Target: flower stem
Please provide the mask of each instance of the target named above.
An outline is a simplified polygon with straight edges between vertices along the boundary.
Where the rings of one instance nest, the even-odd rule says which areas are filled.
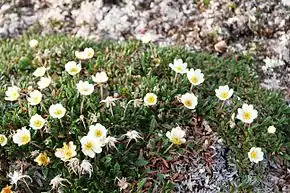
[[[42,149],[43,148],[32,141],[30,141],[30,145],[31,144],[38,148],[38,149]]]
[[[174,82],[173,80],[173,84],[174,86],[177,79],[177,75],[179,74],[175,73]]]
[[[103,100],[103,87],[101,83],[100,86],[100,90],[101,96],[101,100]]]
[[[59,119],[61,127],[63,128],[64,127],[61,119]]]
[[[191,84],[190,91],[191,93],[193,89],[193,84]]]
[[[112,116],[114,116],[112,106],[113,105],[109,104],[110,111]]]
[[[224,100],[221,104],[220,108],[219,108],[218,112],[222,112],[223,107],[225,103],[225,102]]]
[[[80,115],[84,114],[83,113],[83,109],[85,97],[83,96],[81,103],[80,111]]]
[[[31,117],[30,104],[28,102],[28,111],[29,117]]]
[[[173,145],[173,143],[171,143],[171,145],[162,153],[164,154],[168,152]]]
[[[25,180],[23,178],[23,181],[27,188],[30,193],[34,193],[33,192],[30,188]]]
[[[127,104],[124,111],[123,120],[125,117],[126,111],[127,109],[129,104],[135,100],[130,100]]]

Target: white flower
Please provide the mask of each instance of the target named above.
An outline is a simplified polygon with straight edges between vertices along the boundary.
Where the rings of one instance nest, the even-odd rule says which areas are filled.
[[[92,76],[93,81],[99,84],[102,83],[106,83],[108,81],[108,77],[106,73],[107,72],[101,71],[103,72],[96,73],[96,75],[94,76]]]
[[[7,137],[5,135],[1,134],[0,135],[0,144],[2,147],[6,145],[7,143]]]
[[[74,145],[72,141],[71,141],[67,144],[68,143],[63,143],[63,147],[61,148],[57,148],[55,154],[55,156],[59,158],[63,161],[67,161],[76,156],[77,154],[76,150],[76,146]]]
[[[91,59],[94,55],[94,50],[91,48],[85,48],[84,51],[76,51],[75,54],[76,57],[81,60]]]
[[[263,156],[264,154],[261,149],[262,148],[256,147],[252,147],[248,153],[248,158],[249,158],[251,162],[257,163],[263,160]]]
[[[33,39],[29,41],[29,46],[32,48],[34,48],[38,46],[38,41],[35,39]]]
[[[217,89],[215,89],[216,96],[221,100],[226,100],[230,98],[231,98],[231,97],[233,94],[233,89],[229,89],[228,85],[224,85],[226,86],[219,86],[219,88]]]
[[[152,34],[148,32],[148,33],[136,35],[138,36],[136,38],[142,41],[142,43],[146,44],[152,41],[153,37],[152,39]]]
[[[83,160],[80,166],[81,174],[87,174],[85,173],[89,174],[89,176],[90,178],[93,171],[93,167],[91,163],[90,164],[89,160]]]
[[[36,130],[41,129],[44,125],[46,121],[46,120],[42,118],[39,114],[37,114],[33,115],[30,119],[30,127]]]
[[[94,85],[89,83],[88,81],[82,81],[80,80],[78,84],[77,82],[77,89],[81,95],[87,95],[85,96],[92,94],[94,90]]]
[[[41,76],[40,81],[37,82],[38,87],[39,89],[43,89],[49,86],[51,82],[52,81],[50,77],[42,77]]]
[[[170,133],[169,130],[166,134],[166,135],[173,144],[179,145],[186,142],[186,139],[184,138],[185,136],[185,131],[184,131],[179,127],[175,127],[177,128],[173,128]]]
[[[126,134],[122,135],[122,137],[126,137],[129,139],[129,143],[131,140],[135,140],[137,143],[138,139],[143,139],[140,134],[140,133],[134,130],[130,130],[132,131],[128,131]]]
[[[290,0],[282,0],[281,3],[286,6],[290,6]]]
[[[40,103],[42,99],[42,95],[40,91],[36,90],[35,90],[31,92],[30,91],[29,97],[27,99],[31,106],[32,105],[38,105]]]
[[[77,59],[81,60],[85,60],[86,58],[86,53],[82,51],[75,51],[75,55]]]
[[[178,73],[182,74],[187,73],[188,69],[187,68],[187,63],[183,63],[182,59],[174,59],[173,65],[171,62],[169,65],[169,67],[177,73]]]
[[[13,87],[8,87],[6,93],[5,91],[6,98],[5,96],[5,100],[10,101],[14,101],[18,99],[20,95],[19,92],[20,92],[20,88],[19,88],[16,86],[11,86]]]
[[[114,101],[118,100],[118,98],[114,98],[110,96],[108,96],[105,100],[101,100],[100,103],[106,103],[106,107],[108,108],[111,106],[109,105],[115,106],[115,105]]]
[[[249,124],[253,122],[253,120],[257,118],[258,114],[257,109],[256,111],[253,107],[253,105],[243,104],[242,108],[239,108],[238,110],[237,119],[238,119],[244,122],[245,123],[249,123]]]
[[[269,126],[268,129],[268,133],[271,133],[272,134],[276,132],[276,128],[273,126]]]
[[[107,134],[107,130],[104,126],[99,123],[98,123],[94,125],[91,125],[89,128],[88,136],[90,136],[96,139],[104,142],[105,139]]]
[[[116,147],[115,143],[119,142],[118,141],[115,137],[109,136],[105,138],[105,145],[106,145],[110,148],[114,147],[115,149]]]
[[[94,49],[90,48],[85,48],[84,51],[86,59],[90,59],[93,58],[94,54]]]
[[[17,144],[19,146],[25,145],[25,144],[29,143],[31,139],[31,135],[29,130],[28,130],[24,127],[22,128],[17,130],[17,133],[13,135],[13,142]]]
[[[37,77],[41,77],[44,76],[45,72],[46,72],[46,68],[44,67],[40,67],[38,68],[34,71],[33,75]]]
[[[101,144],[100,140],[95,140],[97,139],[91,136],[85,136],[83,137],[82,137],[80,141],[82,146],[82,151],[84,154],[85,155],[91,157],[89,158],[93,158],[95,157],[95,153],[101,153],[102,151],[102,142]]]
[[[49,112],[50,116],[52,116],[54,118],[59,118],[59,119],[63,117],[65,115],[66,111],[66,110],[63,106],[62,104],[54,104],[49,107]]]
[[[32,182],[32,180],[30,176],[28,175],[23,175],[21,171],[14,171],[12,174],[11,172],[8,174],[8,178],[10,178],[9,180],[11,185],[14,185],[15,184],[17,188],[17,185],[18,181],[22,180],[26,180],[24,179],[27,178]]]
[[[195,69],[190,69],[187,73],[187,77],[191,84],[195,85],[195,86],[200,84],[204,82],[204,75],[201,71],[200,69],[194,70]]]
[[[198,103],[197,98],[194,94],[190,93],[185,93],[187,94],[182,95],[180,99],[181,101],[184,105],[186,107],[190,109],[195,109],[195,108]]]
[[[147,106],[151,106],[156,104],[157,102],[157,95],[156,95],[153,93],[147,93],[144,98],[144,104]]]
[[[61,186],[67,186],[63,183],[65,182],[71,185],[71,184],[67,179],[59,177],[62,176],[60,175],[62,174],[58,175],[55,177],[50,181],[50,185],[52,186],[52,190],[57,190],[58,192]]]
[[[79,64],[75,63],[77,62],[71,61],[67,63],[66,62],[65,69],[69,74],[73,76],[74,75],[78,74],[81,70],[81,66],[80,62]]]

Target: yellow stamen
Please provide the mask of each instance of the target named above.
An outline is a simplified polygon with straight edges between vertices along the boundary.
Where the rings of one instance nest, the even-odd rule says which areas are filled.
[[[221,94],[221,98],[225,99],[228,98],[229,95],[228,92],[222,92]]]
[[[155,99],[153,96],[147,98],[147,103],[151,104],[154,103]]]
[[[36,120],[34,123],[35,128],[36,127],[40,127],[42,124],[43,123],[39,120]]]
[[[171,140],[173,144],[180,145],[181,143],[181,139],[179,137],[173,136]]]
[[[78,70],[77,68],[71,68],[70,71],[71,73],[75,73],[79,71]]]
[[[24,145],[25,144],[29,142],[29,136],[25,134],[26,135],[22,135],[21,137],[21,141]]]
[[[256,151],[252,151],[250,154],[251,158],[253,158],[253,159],[257,158],[257,152]]]
[[[192,106],[192,101],[190,100],[185,100],[184,103],[185,106]]]
[[[243,113],[243,117],[245,120],[249,120],[251,118],[251,114],[249,112],[245,112]]]
[[[198,84],[198,78],[196,76],[192,76],[190,79],[192,83],[196,84],[197,82]]]
[[[0,143],[3,143],[5,139],[4,136],[0,136]]]
[[[95,136],[97,137],[101,137],[102,135],[102,131],[98,129],[97,131],[96,129]]]
[[[84,147],[85,150],[91,150],[93,146],[94,145],[90,142],[89,142],[85,144]]]

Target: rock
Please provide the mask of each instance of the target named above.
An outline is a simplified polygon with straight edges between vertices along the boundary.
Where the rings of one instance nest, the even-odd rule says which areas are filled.
[[[225,41],[222,41],[218,42],[218,43],[214,45],[215,50],[220,53],[223,53],[227,51],[227,43]]]
[[[76,37],[84,37],[82,38],[88,37],[90,32],[90,28],[87,26],[82,26],[76,33]]]

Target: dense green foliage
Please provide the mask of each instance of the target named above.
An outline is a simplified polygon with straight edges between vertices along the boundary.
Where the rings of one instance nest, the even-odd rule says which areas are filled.
[[[191,125],[193,118],[197,117],[208,121],[214,130],[220,134],[229,148],[232,161],[236,163],[241,174],[245,174],[252,169],[252,164],[248,161],[247,153],[251,147],[261,147],[268,158],[276,155],[286,160],[290,160],[290,110],[284,102],[280,93],[268,91],[260,87],[257,75],[250,68],[253,61],[248,58],[233,58],[217,57],[201,53],[194,53],[182,48],[174,47],[170,48],[154,47],[150,44],[145,45],[140,42],[134,41],[120,44],[108,42],[97,43],[85,40],[60,36],[46,37],[33,37],[39,41],[39,54],[28,46],[28,41],[33,38],[24,36],[16,40],[2,40],[0,47],[0,115],[1,119],[0,133],[10,136],[6,147],[0,147],[1,163],[11,165],[17,160],[28,162],[30,166],[24,169],[35,180],[29,187],[36,192],[47,191],[51,188],[48,184],[52,178],[60,173],[72,183],[64,192],[79,192],[85,190],[89,192],[119,192],[116,177],[126,177],[133,192],[141,191],[146,181],[147,171],[144,167],[152,157],[161,157],[168,160],[172,159],[169,152],[165,152],[170,143],[164,134],[178,125],[187,130],[187,135],[194,137],[194,129]],[[79,139],[87,133],[87,127],[94,122],[93,117],[107,128],[111,136],[120,137],[129,130],[135,130],[141,133],[144,139],[137,142],[132,141],[126,149],[127,142],[124,138],[117,145],[117,149],[105,150],[91,161],[95,170],[92,177],[85,176],[79,177],[73,174],[69,174],[64,162],[54,156],[55,149],[61,147],[64,141],[73,141],[77,146],[78,158],[85,159],[80,149]],[[49,74],[54,82],[49,88],[43,91],[43,105],[33,106],[28,106],[25,95],[17,102],[4,101],[6,88],[13,83],[22,89],[26,94],[28,86],[36,87],[37,78],[31,75],[39,65],[45,65],[50,67]],[[167,66],[176,58],[182,58],[192,68],[200,68],[205,75],[204,83],[194,88],[193,92],[198,96],[198,104],[195,112],[186,108],[174,97],[189,92],[190,84],[185,75],[177,78],[176,84],[173,84],[174,72]],[[97,87],[93,94],[84,98],[84,125],[80,119],[80,109],[82,98],[78,93],[75,85],[80,80],[91,80],[90,76],[102,70],[107,72],[109,79],[105,92],[105,97],[118,92],[120,98],[113,108],[113,117],[106,106],[100,103],[100,95]],[[29,125],[29,110],[32,114],[36,112],[48,118],[48,127],[51,133],[42,133],[31,130],[33,143],[19,147],[13,143],[11,137],[15,130]],[[74,52],[91,46],[95,51],[95,57],[82,63],[82,71],[78,76],[72,77],[64,71],[64,65],[69,61],[76,60]],[[259,113],[258,117],[249,128],[237,119],[235,128],[230,128],[229,123],[231,116],[244,103],[253,104]],[[154,92],[158,97],[158,104],[152,107],[141,106],[136,108],[130,103],[124,115],[124,108],[130,100],[144,97],[147,92]],[[221,103],[215,95],[214,91],[219,85],[227,85],[235,90],[234,97],[230,100],[220,110]],[[67,110],[67,115],[62,120],[63,128],[59,120],[51,118],[44,108],[58,102],[62,103]],[[46,167],[38,167],[30,153],[36,150],[46,151],[51,159],[51,163]],[[148,191],[157,188],[165,192],[170,190],[173,186],[167,179],[158,177]],[[186,148],[198,148],[193,140],[188,140],[186,144],[179,147],[173,147],[171,151],[182,151]],[[0,172],[0,184],[4,186],[9,183],[6,170]],[[267,127],[273,124],[277,129],[276,134],[267,134]],[[42,188],[36,181],[36,172],[43,176],[41,180]],[[19,188],[27,188],[20,183]]]

